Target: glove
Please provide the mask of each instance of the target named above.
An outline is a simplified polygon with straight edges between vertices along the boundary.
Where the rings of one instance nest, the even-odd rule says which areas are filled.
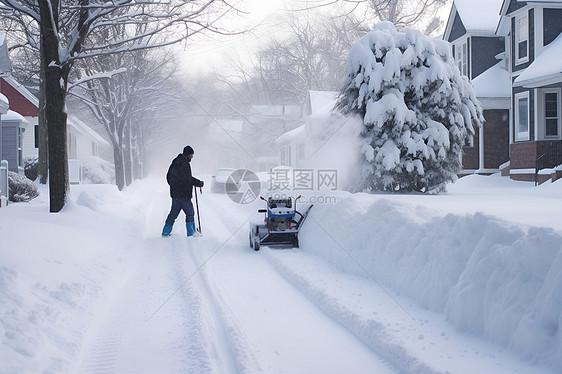
[[[201,181],[201,183],[199,187],[201,187],[201,189],[204,185],[204,181]]]

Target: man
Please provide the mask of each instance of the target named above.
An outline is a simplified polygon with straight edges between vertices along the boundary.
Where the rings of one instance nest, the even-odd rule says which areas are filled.
[[[180,211],[183,210],[186,216],[186,222],[187,236],[193,236],[196,230],[194,220],[194,209],[191,200],[192,196],[193,186],[199,187],[203,187],[204,182],[192,176],[190,162],[194,154],[194,149],[189,145],[183,148],[183,153],[179,154],[172,162],[167,173],[167,181],[170,186],[170,195],[172,199],[172,204],[170,212],[165,222],[165,225],[162,231],[162,236],[170,236],[175,219],[178,217]]]

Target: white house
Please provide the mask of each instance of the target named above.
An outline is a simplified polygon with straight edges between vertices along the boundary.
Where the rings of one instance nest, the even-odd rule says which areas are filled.
[[[0,92],[6,96],[10,103],[10,109],[20,114],[25,118],[27,125],[25,130],[21,136],[21,159],[37,157],[39,145],[38,138],[38,113],[39,99],[26,88],[18,82],[10,75],[5,75],[0,78]],[[69,114],[67,123],[69,168],[69,179],[71,183],[79,183],[83,180],[81,170],[83,162],[93,157],[98,157],[103,150],[109,148],[110,144],[102,137],[75,116]]]

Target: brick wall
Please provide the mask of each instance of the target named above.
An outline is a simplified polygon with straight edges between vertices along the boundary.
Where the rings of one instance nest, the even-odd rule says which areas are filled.
[[[484,168],[489,169],[498,169],[500,165],[501,165],[509,160],[509,110],[485,110],[484,114],[486,121],[484,124]]]
[[[463,147],[463,154],[462,159],[463,169],[467,170],[474,170],[479,168],[479,130],[475,129],[476,132],[473,138],[473,147]]]
[[[516,169],[535,168],[537,157],[541,155],[553,145],[560,140],[555,141],[524,142],[512,144],[510,148],[510,163],[511,169]],[[553,168],[556,165],[552,165]]]

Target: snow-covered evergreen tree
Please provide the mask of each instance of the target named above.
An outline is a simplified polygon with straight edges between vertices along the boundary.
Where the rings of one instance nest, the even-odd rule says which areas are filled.
[[[467,78],[461,75],[454,62],[447,42],[431,38],[414,29],[409,29],[402,33],[398,33],[391,22],[379,22],[374,29],[355,43],[349,52],[347,64],[347,78],[336,107],[344,113],[361,116],[364,124],[362,134],[364,143],[361,150],[365,161],[362,170],[365,189],[395,191],[417,191],[434,193],[444,191],[447,182],[455,181],[462,166],[461,158],[464,144],[471,144],[475,128],[483,123],[482,109]]]

